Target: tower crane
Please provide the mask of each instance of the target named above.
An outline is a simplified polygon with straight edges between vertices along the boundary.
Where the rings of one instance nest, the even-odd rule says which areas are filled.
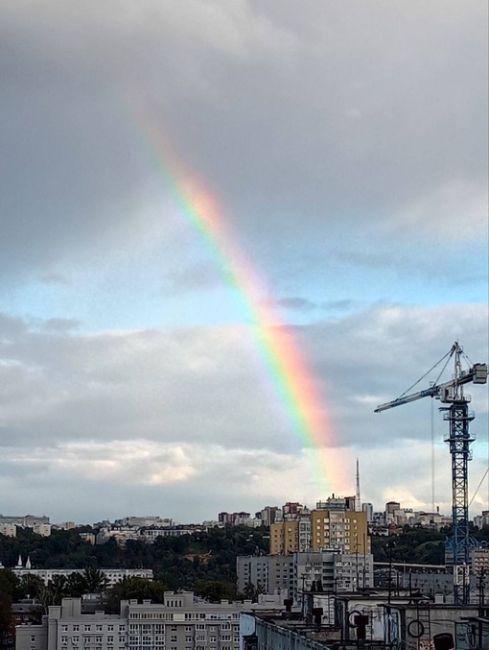
[[[439,408],[444,412],[444,420],[449,423],[449,432],[445,440],[449,445],[451,457],[452,491],[452,511],[453,533],[447,544],[448,556],[453,567],[454,583],[454,595],[456,603],[467,603],[469,594],[467,589],[469,574],[471,541],[469,535],[468,504],[468,461],[471,460],[470,444],[473,440],[469,432],[469,424],[474,418],[473,412],[468,410],[469,395],[464,394],[464,385],[471,382],[475,384],[486,384],[488,374],[487,363],[471,363],[459,343],[455,342],[447,353],[425,374],[398,398],[380,405],[375,409],[376,413],[426,397],[432,397],[447,405]],[[436,380],[429,388],[413,393],[408,393],[437,367],[445,362]],[[451,380],[439,383],[440,378],[452,358],[455,371]],[[469,366],[467,370],[462,370],[462,359],[466,360]]]

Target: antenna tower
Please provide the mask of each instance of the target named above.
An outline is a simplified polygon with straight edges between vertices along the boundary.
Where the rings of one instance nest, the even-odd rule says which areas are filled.
[[[356,462],[356,489],[355,506],[355,510],[360,512],[362,508],[360,490],[360,482],[359,461],[357,457]]]

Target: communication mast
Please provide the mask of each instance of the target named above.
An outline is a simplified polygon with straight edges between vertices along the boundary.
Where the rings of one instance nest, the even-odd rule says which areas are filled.
[[[469,366],[467,370],[462,370],[462,357],[471,365],[458,342],[455,342],[449,352],[398,398],[392,401],[378,406],[375,412],[379,412],[426,397],[432,397],[447,405],[440,408],[444,413],[444,420],[449,423],[449,432],[445,439],[449,446],[451,457],[452,483],[452,511],[453,533],[451,539],[447,543],[447,560],[453,567],[455,603],[468,603],[468,594],[471,541],[469,535],[468,502],[468,462],[471,458],[470,443],[474,440],[469,434],[469,424],[474,418],[474,413],[467,408],[471,396],[464,394],[463,386],[467,383],[483,384],[487,382],[487,364],[477,363]],[[414,393],[406,394],[443,361],[446,361],[436,381],[427,389]],[[454,374],[452,380],[437,384],[451,358],[454,362]]]
[[[356,487],[355,506],[355,510],[357,511],[361,511],[362,509],[361,499],[360,492],[360,482],[359,461],[357,457],[356,462]]]

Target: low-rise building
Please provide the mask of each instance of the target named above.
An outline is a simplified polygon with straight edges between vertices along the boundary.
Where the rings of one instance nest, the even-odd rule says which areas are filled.
[[[15,575],[20,578],[30,575],[37,576],[47,585],[56,576],[62,576],[66,577],[73,573],[83,573],[83,569],[37,569],[26,566],[12,568],[12,570]],[[126,578],[141,578],[149,580],[153,579],[153,569],[139,569],[111,568],[103,569],[99,569],[104,575],[107,581],[107,586],[112,586]]]
[[[188,527],[181,526],[177,527],[166,527],[162,528],[158,527],[144,528],[139,531],[139,538],[148,543],[153,543],[159,537],[179,537],[187,535],[193,535],[204,531],[204,527],[194,527],[196,526]]]
[[[476,548],[471,551],[471,573],[475,575],[489,575],[489,548]]]
[[[81,607],[81,598],[63,598],[61,606],[50,606],[48,615],[44,617],[41,625],[21,625],[16,628],[16,650],[83,650],[87,649],[112,650],[124,649],[128,647],[128,627],[127,618],[117,615],[106,615],[103,611],[99,611],[94,614],[82,614]]]
[[[81,613],[81,599],[63,599],[61,607],[49,607],[49,612],[41,625],[21,626],[17,627],[17,639],[16,650],[84,650],[90,649],[103,650],[209,650],[238,650],[240,641],[239,628],[239,614],[246,612],[274,612],[277,616],[284,608],[277,598],[262,596],[257,604],[250,601],[209,603],[195,597],[192,592],[165,592],[163,605],[144,601],[140,603],[134,600],[122,601],[119,615],[113,616],[98,612],[91,614]]]
[[[139,532],[137,528],[121,527],[101,527],[96,536],[96,544],[98,545],[107,543],[110,539],[114,539],[119,546],[123,548],[129,540],[139,540]]]
[[[160,528],[171,527],[175,524],[171,518],[163,518],[159,516],[129,516],[121,519],[115,520],[114,525],[118,526],[138,528],[147,527],[155,527]]]

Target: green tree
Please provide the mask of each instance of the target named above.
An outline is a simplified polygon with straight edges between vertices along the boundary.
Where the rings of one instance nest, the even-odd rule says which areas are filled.
[[[67,580],[66,576],[62,575],[54,575],[52,579],[48,583],[48,590],[50,591],[51,595],[52,604],[60,605],[63,597],[68,596],[67,585]]]
[[[84,570],[82,575],[85,585],[87,593],[98,593],[103,592],[107,584],[107,579],[104,573],[98,569],[89,567]]]
[[[105,596],[105,603],[108,610],[115,613],[119,611],[120,603],[121,600],[137,599],[139,601],[149,598],[152,602],[159,603],[164,603],[164,593],[167,588],[163,582],[159,581],[153,581],[137,577],[127,577],[107,590]]]
[[[10,637],[13,623],[11,608],[12,601],[16,593],[18,586],[18,579],[11,571],[4,569],[0,569],[0,645]]]
[[[87,590],[87,585],[83,575],[78,572],[72,572],[67,576],[66,581],[66,590],[67,594],[71,597],[81,597]]]
[[[198,579],[195,585],[195,593],[212,602],[218,602],[223,599],[232,600],[236,597],[236,591],[234,583],[229,582],[222,580],[208,580]]]
[[[41,591],[44,587],[44,583],[42,579],[38,576],[32,574],[29,574],[22,576],[19,582],[17,592],[17,598],[38,598]]]

